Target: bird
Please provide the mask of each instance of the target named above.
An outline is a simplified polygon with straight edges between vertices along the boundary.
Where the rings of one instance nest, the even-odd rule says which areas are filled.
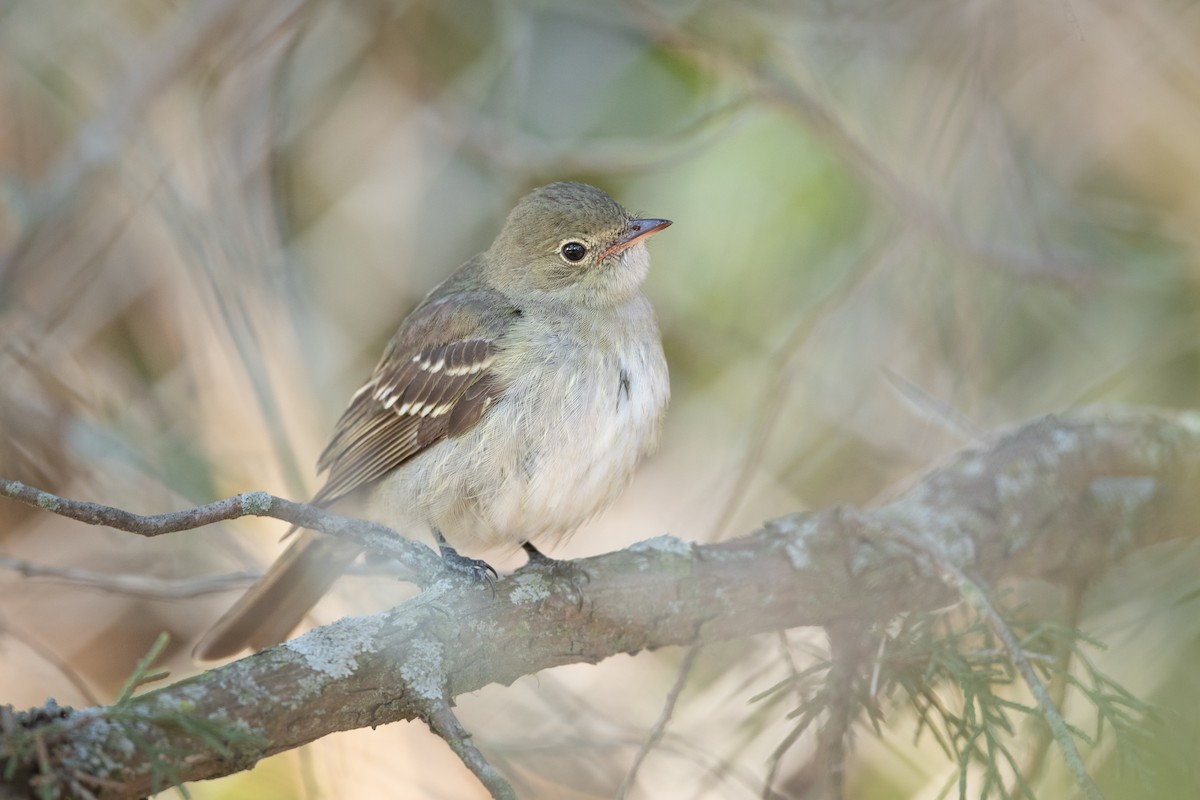
[[[646,240],[673,223],[667,219],[635,217],[601,189],[578,182],[556,182],[533,190],[516,203],[490,247],[466,262],[427,294],[399,326],[368,379],[351,398],[317,464],[326,479],[310,503],[388,525],[400,533],[427,529],[436,541],[446,568],[474,580],[491,580],[497,573],[484,561],[458,552],[522,547],[531,561],[548,560],[536,544],[553,547],[610,504],[630,481],[639,462],[657,448],[670,393],[668,371],[654,310],[641,288],[650,266]],[[269,569],[202,638],[193,652],[199,660],[219,659],[283,642],[362,550],[350,541],[303,530]]]

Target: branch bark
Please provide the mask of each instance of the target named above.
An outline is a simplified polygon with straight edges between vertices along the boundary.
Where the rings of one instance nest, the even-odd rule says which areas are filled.
[[[1039,419],[954,455],[893,502],[865,512],[846,507],[776,519],[757,532],[729,542],[699,546],[665,536],[576,563],[590,579],[572,587],[537,569],[524,569],[488,588],[435,576],[420,595],[392,610],[374,616],[345,618],[274,648],[112,706],[65,712],[3,715],[6,755],[23,757],[6,790],[19,792],[38,772],[38,749],[64,791],[82,775],[97,798],[137,797],[162,786],[166,776],[181,782],[211,778],[249,768],[260,759],[337,731],[421,718],[445,699],[563,664],[597,662],[612,655],[671,645],[692,645],[794,627],[887,621],[899,612],[937,609],[959,595],[942,577],[947,563],[984,586],[1011,575],[1057,581],[1093,578],[1135,548],[1196,534],[1200,526],[1200,418],[1196,414],[1140,409],[1107,409]],[[308,508],[226,501],[233,514],[260,513],[327,526]],[[0,482],[0,493],[55,511],[65,502],[11,482]],[[35,733],[39,748],[13,753],[20,734]],[[177,723],[183,715],[211,726],[208,733]],[[919,536],[920,549],[905,543]]]

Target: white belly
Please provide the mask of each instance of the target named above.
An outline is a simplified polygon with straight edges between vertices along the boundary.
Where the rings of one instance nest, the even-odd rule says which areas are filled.
[[[525,326],[501,359],[536,350],[554,354],[549,358],[517,362],[516,378],[475,427],[460,437],[437,444],[380,485],[370,515],[395,525],[425,524],[439,529],[451,545],[468,552],[496,547],[514,547],[527,540],[551,545],[572,533],[584,522],[611,503],[627,485],[639,460],[655,448],[669,393],[667,369],[649,303],[639,296],[634,306],[621,310],[634,324],[618,325],[618,335],[603,337],[595,331],[571,328],[576,335],[564,339],[559,325]],[[420,508],[398,508],[399,498],[425,497]]]

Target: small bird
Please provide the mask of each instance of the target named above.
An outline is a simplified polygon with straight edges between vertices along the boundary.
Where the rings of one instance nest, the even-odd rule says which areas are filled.
[[[668,371],[652,306],[640,289],[649,267],[646,239],[673,223],[666,219],[637,219],[603,191],[582,183],[560,182],[536,189],[518,201],[493,244],[436,286],[401,324],[367,382],[353,395],[317,465],[328,476],[311,503],[380,522],[401,532],[430,528],[448,568],[478,580],[496,575],[487,563],[456,551],[522,546],[532,560],[544,558],[532,541],[553,545],[610,504],[628,483],[639,460],[656,448],[669,395]],[[349,542],[306,530],[195,647],[200,659],[224,658],[249,647],[258,649],[283,641],[361,550]]]

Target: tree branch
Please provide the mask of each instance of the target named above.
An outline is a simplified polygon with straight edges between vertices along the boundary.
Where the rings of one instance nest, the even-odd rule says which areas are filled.
[[[421,595],[376,616],[346,618],[266,651],[113,706],[55,713],[40,710],[20,716],[1,753],[20,762],[8,785],[26,786],[39,770],[36,748],[21,749],[19,731],[36,738],[46,753],[48,767],[65,788],[68,776],[89,775],[99,798],[138,797],[170,780],[195,781],[247,769],[260,759],[340,730],[429,717],[429,709],[450,698],[565,663],[594,663],[615,654],[673,645],[692,645],[800,626],[883,622],[904,611],[931,611],[959,598],[941,577],[947,564],[988,585],[1009,574],[1058,581],[1097,575],[1134,548],[1197,533],[1200,506],[1200,419],[1193,413],[1110,409],[1044,418],[957,454],[890,504],[865,512],[844,508],[784,517],[741,539],[701,546],[665,536],[578,563],[591,580],[561,592],[544,572],[527,568],[488,587],[465,585],[438,572]],[[216,506],[232,517],[250,514],[273,516],[370,545],[360,529],[320,510],[253,493],[181,514],[206,518]],[[177,516],[144,517],[62,500],[11,482],[1,482],[0,492],[78,519],[141,525]],[[903,541],[920,536],[921,551]],[[421,559],[437,558],[417,547]]]
[[[155,515],[143,515],[91,502],[62,498],[15,481],[0,478],[0,494],[27,505],[92,525],[101,525],[148,537],[180,532],[246,516],[268,517],[288,522],[294,525],[349,539],[378,554],[397,560],[411,570],[410,580],[422,587],[443,574],[440,558],[429,547],[399,536],[389,528],[383,525],[340,515],[319,507],[291,501],[262,492],[247,492],[190,509]]]

